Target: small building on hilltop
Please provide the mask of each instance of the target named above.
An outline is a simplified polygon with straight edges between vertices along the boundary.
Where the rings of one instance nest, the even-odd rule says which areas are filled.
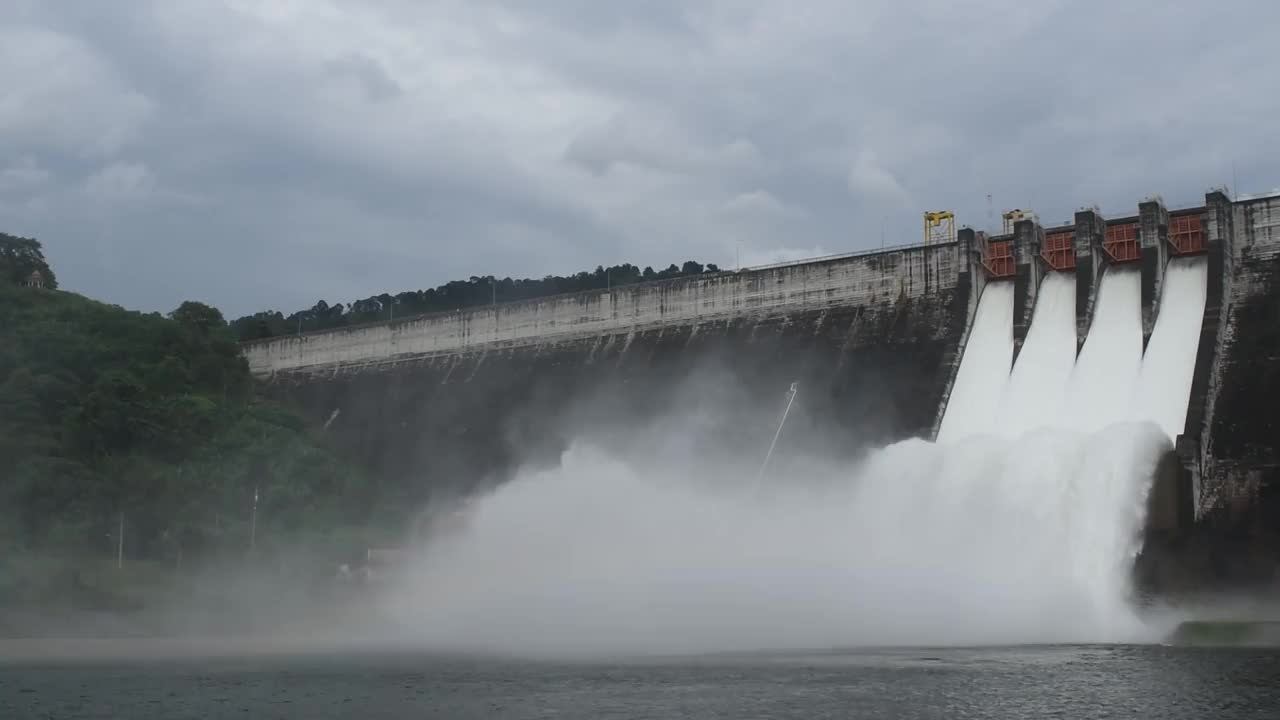
[[[46,285],[46,280],[44,275],[40,270],[36,269],[31,272],[31,273],[22,283],[24,287],[39,288],[43,289]]]

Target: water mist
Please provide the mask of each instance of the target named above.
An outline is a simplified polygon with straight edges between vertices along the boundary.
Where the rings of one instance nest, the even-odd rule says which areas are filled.
[[[1115,640],[1135,637],[1142,630],[1126,603],[1127,573],[1137,546],[1148,479],[1168,441],[1150,426],[1136,425],[1117,435],[1030,435],[1017,449],[989,439],[950,447],[914,440],[887,447],[856,468],[830,471],[828,478],[781,478],[765,488],[735,490],[703,469],[656,473],[583,444],[570,448],[558,469],[525,474],[474,505],[464,530],[429,547],[406,586],[388,596],[386,609],[408,635],[436,647],[539,653],[680,652],[885,644],[952,644]]]
[[[425,547],[409,576],[383,598],[381,613],[395,622],[401,639],[434,647],[539,654],[681,652],[856,646],[1130,641],[1154,638],[1131,603],[1131,569],[1141,546],[1148,496],[1158,463],[1172,451],[1173,430],[1185,415],[1185,401],[1169,401],[1159,387],[1185,397],[1203,301],[1203,268],[1178,266],[1165,287],[1188,297],[1165,301],[1151,345],[1160,355],[1143,358],[1138,274],[1129,268],[1109,268],[1102,281],[1095,317],[1082,353],[1076,358],[1075,287],[1069,276],[1048,275],[1042,286],[1033,324],[1015,366],[1012,361],[1012,283],[989,283],[982,296],[936,444],[912,439],[878,450],[853,467],[811,457],[758,483],[741,462],[716,462],[713,448],[686,443],[678,417],[636,430],[634,446],[624,451],[579,440],[552,470],[528,471],[470,506],[462,529]]]

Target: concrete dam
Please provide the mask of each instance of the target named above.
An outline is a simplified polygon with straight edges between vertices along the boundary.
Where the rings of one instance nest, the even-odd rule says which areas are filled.
[[[384,478],[412,478],[423,499],[498,485],[522,462],[554,462],[576,436],[617,431],[682,405],[706,403],[720,415],[714,443],[755,459],[774,432],[786,390],[795,382],[799,390],[778,445],[780,453],[855,460],[874,448],[912,437],[959,445],[980,437],[1013,444],[1030,431],[1098,432],[1118,422],[1147,421],[1160,428],[1172,450],[1161,461],[1149,500],[1145,573],[1163,578],[1174,564],[1201,564],[1200,575],[1269,576],[1280,517],[1280,428],[1273,408],[1280,407],[1280,195],[1234,199],[1211,191],[1199,207],[1168,209],[1157,199],[1140,203],[1132,216],[1104,217],[1095,209],[1081,210],[1067,225],[1043,226],[1031,214],[1013,214],[1000,235],[961,229],[951,241],[885,249],[471,309],[246,343],[244,356],[270,393],[304,410]]]

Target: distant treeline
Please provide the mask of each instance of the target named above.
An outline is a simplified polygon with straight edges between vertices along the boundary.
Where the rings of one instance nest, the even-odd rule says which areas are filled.
[[[681,267],[674,264],[659,272],[648,266],[642,269],[629,263],[608,267],[599,266],[592,272],[583,271],[570,276],[548,276],[541,279],[498,279],[493,276],[474,276],[464,281],[453,281],[432,289],[377,295],[344,305],[339,303],[331,305],[322,299],[309,309],[298,311],[286,316],[278,311],[263,311],[231,321],[232,332],[242,341],[335,328],[428,313],[451,311],[502,302],[520,301],[566,293],[583,292],[650,281],[721,272],[715,264],[702,264],[689,259]]]

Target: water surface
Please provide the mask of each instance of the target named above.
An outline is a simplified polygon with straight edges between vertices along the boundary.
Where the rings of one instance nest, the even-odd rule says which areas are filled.
[[[0,660],[0,718],[279,718],[321,720],[328,718],[720,718],[1033,718],[1275,718],[1280,710],[1280,651],[1273,648],[1190,648],[1155,646],[1049,646],[1004,648],[825,652],[561,662],[437,656],[413,653],[241,656],[178,660],[153,657],[118,660]]]

